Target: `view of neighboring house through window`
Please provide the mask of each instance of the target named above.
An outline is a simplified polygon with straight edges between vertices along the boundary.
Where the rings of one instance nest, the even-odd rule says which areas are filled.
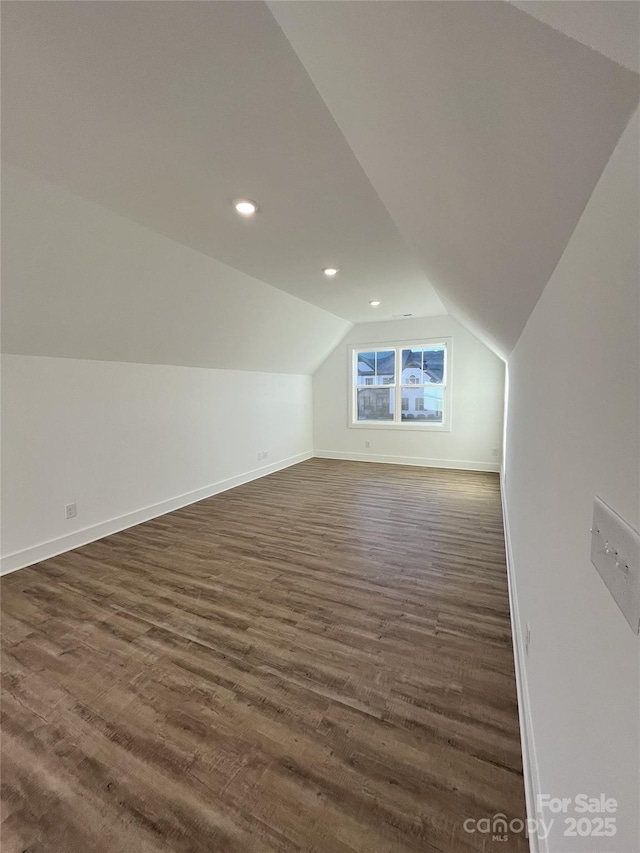
[[[446,422],[447,364],[447,342],[421,342],[417,344],[388,346],[383,349],[353,349],[353,401],[352,424],[388,424],[442,427]]]
[[[357,385],[356,389],[358,420],[379,420],[388,421],[393,420],[395,397],[395,376],[396,354],[395,350],[381,350],[368,352],[357,352]]]

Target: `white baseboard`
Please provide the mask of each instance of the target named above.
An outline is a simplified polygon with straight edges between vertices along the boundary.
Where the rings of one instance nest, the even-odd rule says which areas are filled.
[[[313,455],[320,458],[335,459],[351,461],[379,463],[453,469],[475,471],[500,472],[500,464],[469,461],[438,459],[430,459],[422,457],[410,457],[390,455],[382,455],[366,453],[350,453],[339,451],[317,451]]]
[[[1,561],[0,575],[3,575],[42,561],[175,510],[299,463],[313,457],[313,452],[309,451],[242,474],[178,496],[71,533],[4,556]]]
[[[500,482],[504,527],[511,623],[515,668],[524,781],[527,815],[528,819],[538,819],[543,816],[538,813],[536,805],[541,791],[534,739],[525,660],[524,639],[520,618],[507,507],[503,476],[501,475]],[[547,840],[538,837],[534,832],[529,838],[531,853],[549,853]]]

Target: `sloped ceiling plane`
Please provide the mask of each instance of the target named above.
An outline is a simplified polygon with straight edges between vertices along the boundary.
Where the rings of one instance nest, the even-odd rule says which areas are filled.
[[[639,100],[638,27],[629,3],[373,2],[95,3],[9,3],[3,7],[3,157],[8,161],[239,270],[355,323],[409,312],[418,317],[450,312],[504,358],[512,349],[562,253],[600,175]],[[240,195],[260,200],[261,217],[253,226],[240,228],[229,202]],[[334,263],[342,272],[333,285],[318,281],[318,270]],[[372,317],[367,301],[374,292],[384,310]]]

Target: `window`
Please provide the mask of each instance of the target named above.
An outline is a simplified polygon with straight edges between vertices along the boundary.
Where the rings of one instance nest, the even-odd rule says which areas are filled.
[[[384,426],[392,428],[450,429],[448,381],[448,364],[450,352],[450,340],[446,340],[386,345],[381,349],[352,347],[352,408],[350,420],[350,426]]]

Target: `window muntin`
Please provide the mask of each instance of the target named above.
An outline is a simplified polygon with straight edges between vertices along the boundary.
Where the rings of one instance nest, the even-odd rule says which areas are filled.
[[[381,348],[353,348],[352,414],[351,425],[373,425],[424,428],[448,428],[448,360],[450,341],[423,341],[416,344],[387,345]]]

